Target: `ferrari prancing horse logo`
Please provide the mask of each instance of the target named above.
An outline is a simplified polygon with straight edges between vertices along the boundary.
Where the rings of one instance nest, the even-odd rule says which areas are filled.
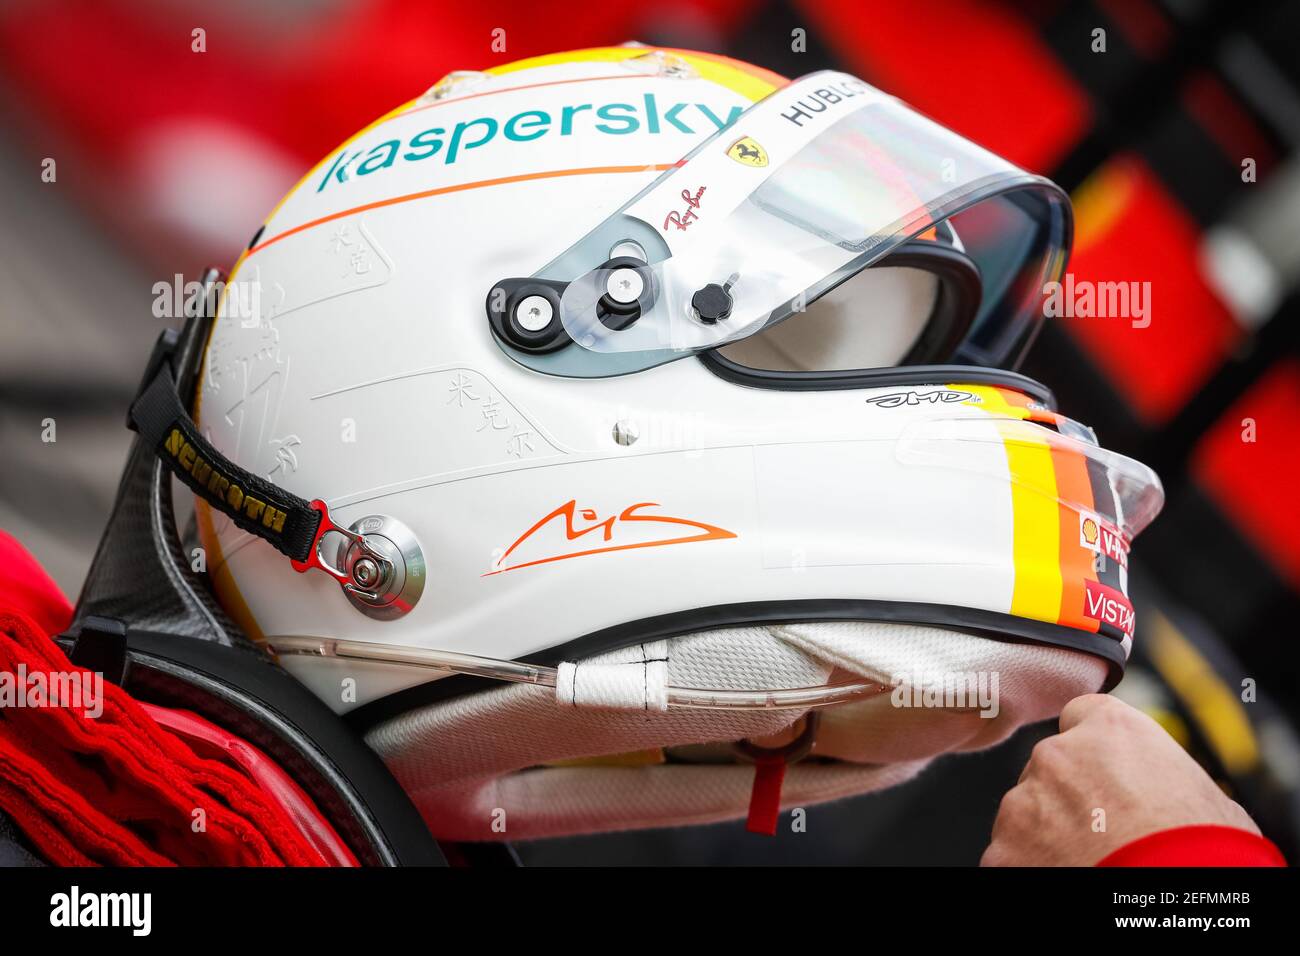
[[[727,151],[727,155],[734,160],[742,164],[757,168],[766,167],[769,161],[766,151],[752,138],[747,136],[738,139],[730,145]]]

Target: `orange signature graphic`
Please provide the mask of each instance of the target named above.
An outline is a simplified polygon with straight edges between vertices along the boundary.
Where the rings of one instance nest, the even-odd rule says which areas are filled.
[[[541,519],[518,538],[499,559],[498,564],[505,565],[511,554],[540,530],[556,519],[563,517],[566,540],[572,542],[599,531],[601,539],[606,545],[552,555],[498,568],[483,575],[488,576],[535,565],[595,554],[632,549],[736,538],[734,533],[706,523],[663,515],[648,515],[638,513],[640,509],[659,507],[655,502],[643,502],[630,505],[618,514],[600,521],[595,509],[585,508],[578,512],[582,520],[595,523],[581,529],[575,526],[576,499],[562,505]],[[633,523],[652,523],[697,529],[697,533],[619,544],[614,542],[617,530]]]

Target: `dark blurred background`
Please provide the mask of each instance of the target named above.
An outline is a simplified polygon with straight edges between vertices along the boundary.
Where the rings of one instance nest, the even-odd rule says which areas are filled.
[[[7,0],[0,10],[0,525],[26,543],[74,598],[107,515],[129,441],[122,417],[161,321],[153,317],[154,283],[232,263],[264,216],[302,172],[351,133],[455,69],[475,69],[546,52],[634,40],[726,53],[792,76],[831,66],[854,72],[1021,165],[1052,177],[1072,193],[1078,222],[1071,271],[1077,280],[1151,282],[1151,325],[1102,318],[1050,320],[1025,370],[1055,387],[1065,414],[1094,425],[1104,444],[1153,465],[1164,479],[1169,504],[1138,545],[1131,581],[1139,612],[1134,661],[1117,693],[1156,716],[1255,817],[1292,860],[1300,858],[1300,491],[1300,4],[1175,0],[854,2],[850,0],[662,0],[645,3],[443,3],[403,0]],[[992,752],[940,760],[909,786],[811,811],[807,833],[764,839],[740,825],[551,841],[518,847],[528,863],[976,863],[1003,792],[1013,785],[1043,724]],[[491,52],[492,30],[506,29],[506,53]],[[194,53],[194,29],[203,29],[206,52]]]

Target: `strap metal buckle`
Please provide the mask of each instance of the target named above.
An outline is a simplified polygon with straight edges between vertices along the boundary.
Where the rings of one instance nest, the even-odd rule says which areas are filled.
[[[392,574],[393,568],[391,561],[368,543],[365,536],[335,523],[330,516],[326,504],[317,498],[310,503],[311,509],[319,513],[321,518],[306,561],[290,560],[295,570],[302,573],[314,568],[324,572],[336,580],[345,592],[354,594],[361,599],[374,602],[380,600],[380,595],[376,590],[362,585],[356,578],[356,572],[337,567],[325,557],[322,550],[325,538],[331,534],[341,535],[354,547],[360,549],[360,557],[371,559],[380,573],[375,580],[380,581]],[[358,562],[353,561],[353,568],[357,568]]]

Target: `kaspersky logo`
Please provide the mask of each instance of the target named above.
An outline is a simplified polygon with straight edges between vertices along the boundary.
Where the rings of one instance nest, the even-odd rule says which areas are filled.
[[[647,514],[644,510],[660,508],[658,503],[645,502],[629,505],[618,513],[602,519],[595,509],[577,507],[576,499],[565,503],[538,521],[514,541],[483,577],[531,566],[616,551],[736,538],[736,533],[703,522],[661,514]]]
[[[640,132],[655,135],[672,132],[702,137],[733,124],[743,112],[743,106],[734,106],[722,116],[705,103],[662,102],[649,92],[636,102],[586,103],[567,105],[554,109],[528,109],[504,118],[483,116],[446,126],[432,126],[403,140],[390,139],[370,145],[344,148],[333,160],[316,188],[318,193],[357,178],[373,175],[396,165],[432,160],[448,167],[466,159],[472,151],[488,149],[503,141],[517,143],[593,132],[614,137]]]

